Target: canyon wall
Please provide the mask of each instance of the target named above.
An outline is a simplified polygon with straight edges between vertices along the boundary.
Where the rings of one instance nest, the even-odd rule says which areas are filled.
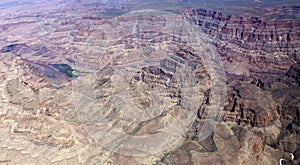
[[[237,15],[231,15],[211,10],[199,9],[191,9],[179,10],[188,20],[197,25],[201,30],[203,32],[209,35],[214,41],[214,43],[218,50],[224,63],[228,75],[234,75],[243,76],[244,80],[262,79],[265,81],[273,81],[276,76],[284,74],[292,64],[300,61],[300,54],[299,50],[300,46],[300,18],[279,18],[272,18],[275,14],[291,12],[299,14],[299,7],[292,7],[266,8],[268,14],[265,14],[260,17],[248,17]],[[243,72],[238,72],[239,70],[243,70]]]

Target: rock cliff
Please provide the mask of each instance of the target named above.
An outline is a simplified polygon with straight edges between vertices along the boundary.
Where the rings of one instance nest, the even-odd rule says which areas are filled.
[[[300,58],[299,52],[300,42],[300,21],[299,17],[283,18],[278,17],[272,19],[268,16],[277,13],[282,14],[287,11],[292,12],[294,16],[299,14],[299,7],[276,8],[268,8],[268,14],[262,15],[259,17],[248,17],[236,15],[230,15],[211,10],[201,9],[189,10],[181,10],[181,12],[187,19],[196,24],[205,33],[213,38],[216,46],[223,60],[229,74],[239,75],[243,75],[244,79],[259,78],[265,81],[273,81],[271,79],[285,73],[293,63],[299,62]],[[269,75],[263,73],[267,71]],[[243,70],[243,72],[239,72],[238,70]]]

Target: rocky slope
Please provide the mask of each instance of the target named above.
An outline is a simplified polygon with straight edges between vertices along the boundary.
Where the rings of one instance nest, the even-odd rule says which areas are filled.
[[[4,8],[0,22],[0,152],[0,163],[9,164],[31,164],[36,161],[40,164],[278,164],[280,159],[284,159],[284,163],[299,164],[300,159],[299,146],[299,79],[299,26],[298,7],[285,7],[265,8],[261,17],[246,17],[223,14],[209,10],[180,10],[184,15],[150,10],[138,11],[110,19],[98,15],[105,9],[120,4],[112,2],[110,6],[87,7],[94,3],[75,2],[80,6],[67,5],[67,1],[57,0],[58,6],[41,3],[25,5],[33,7],[32,11],[21,6],[15,6],[16,13],[8,14],[10,8]],[[48,10],[42,11],[43,7]]]
[[[196,9],[194,10],[181,10],[181,13],[189,20],[195,23],[205,33],[211,36],[214,40],[216,46],[223,60],[226,70],[228,74],[239,75],[248,81],[253,78],[265,81],[270,81],[279,75],[285,74],[289,67],[300,60],[299,52],[300,26],[300,18],[292,18],[272,19],[265,15],[258,17],[249,17],[223,14],[216,11],[201,9]],[[298,7],[285,7],[280,8],[270,8],[266,9],[270,15],[278,13],[283,15],[288,12],[292,12],[295,15],[299,15],[299,11]],[[265,72],[268,72],[268,76]]]
[[[224,117],[224,121],[232,121],[241,126],[261,127],[266,128],[272,125],[274,133],[266,133],[269,131],[264,131],[265,136],[264,141],[269,147],[278,149],[287,153],[291,153],[295,156],[293,161],[285,161],[291,163],[297,164],[299,161],[299,142],[295,139],[299,139],[298,127],[299,109],[298,105],[300,100],[296,93],[299,93],[299,59],[300,55],[299,50],[300,27],[299,10],[299,6],[289,6],[285,7],[264,8],[267,12],[258,17],[247,17],[223,14],[212,10],[199,9],[191,10],[181,10],[181,13],[189,20],[197,25],[202,31],[211,37],[223,61],[227,75],[228,86]],[[291,156],[285,158],[291,160]]]

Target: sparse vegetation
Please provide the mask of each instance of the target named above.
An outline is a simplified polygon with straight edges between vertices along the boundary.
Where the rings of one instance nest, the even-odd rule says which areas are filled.
[[[69,77],[73,77],[71,78],[76,77],[77,77],[77,76],[73,74],[74,69],[72,69],[69,65],[65,64],[49,64],[52,66],[60,72],[64,73]]]

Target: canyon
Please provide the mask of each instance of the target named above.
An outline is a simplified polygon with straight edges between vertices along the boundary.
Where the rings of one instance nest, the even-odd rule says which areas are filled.
[[[70,164],[279,164],[280,159],[287,164],[300,164],[299,122],[300,104],[300,7],[296,5],[269,5],[264,2],[250,2],[259,5],[247,14],[236,15],[237,8],[231,13],[227,6],[220,10],[210,7],[208,2],[206,8],[184,8],[172,5],[177,4],[206,6],[197,1],[170,1],[171,8],[180,8],[177,12],[159,9],[167,7],[148,4],[149,9],[143,9],[141,0],[129,1],[75,1],[71,3],[63,0],[26,2],[19,3],[4,3],[1,9],[0,30],[0,164]]]

